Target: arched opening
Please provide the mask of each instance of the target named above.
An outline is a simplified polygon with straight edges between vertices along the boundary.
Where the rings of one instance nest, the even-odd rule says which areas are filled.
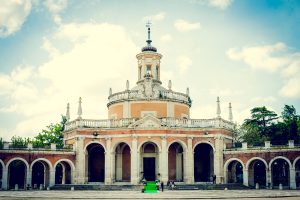
[[[179,143],[175,142],[176,143],[171,144],[168,151],[168,179],[172,181],[178,181],[182,182],[183,180],[183,149],[181,145]]]
[[[2,189],[3,179],[3,167],[0,159],[0,189]]]
[[[196,146],[194,150],[194,176],[195,182],[208,182],[212,181],[212,177],[214,174],[214,160],[213,149],[210,144],[202,143]]]
[[[257,159],[252,161],[251,162],[248,169],[249,181],[249,186],[255,186],[257,182],[261,188],[266,186],[266,167],[264,162],[260,160]]]
[[[87,148],[88,156],[88,181],[91,182],[104,182],[105,176],[105,151],[102,145],[96,143],[92,143],[94,144],[90,144]]]
[[[69,163],[65,161],[62,161],[58,163],[55,168],[55,184],[71,184],[72,179],[71,168],[70,164]]]
[[[229,180],[226,182],[231,183],[243,183],[243,167],[241,163],[239,161],[235,160],[233,162],[232,160],[228,166],[227,170],[228,170],[227,176],[228,176],[227,180]]]
[[[130,147],[125,143],[120,143],[117,147],[115,151],[115,180],[119,182],[124,181],[130,181],[131,177],[131,158]]]
[[[21,160],[14,160],[9,164],[8,169],[9,189],[15,189],[15,186],[18,185],[18,188],[21,189],[25,189],[26,184],[26,180],[27,168],[25,163]]]
[[[142,159],[141,165],[142,179],[144,179],[147,181],[154,181],[159,178],[158,175],[158,149],[157,145],[151,142],[146,142],[148,143],[144,143],[141,147],[141,161]]]
[[[44,161],[40,160],[40,161],[35,162],[32,167],[32,185],[33,189],[38,189],[40,186],[45,187],[49,186],[50,168],[48,164]]]
[[[289,165],[287,161],[281,158],[277,158],[279,159],[274,160],[271,166],[272,178],[272,182],[273,186],[277,187],[280,184],[282,184],[282,186],[289,186]]]
[[[295,175],[296,187],[299,188],[300,188],[300,160],[299,158],[295,164]]]

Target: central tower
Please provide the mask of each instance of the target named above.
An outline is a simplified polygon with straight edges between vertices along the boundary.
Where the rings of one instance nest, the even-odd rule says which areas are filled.
[[[136,82],[136,86],[131,89],[129,87],[129,81],[126,82],[126,90],[121,92],[113,93],[111,88],[109,91],[108,104],[108,118],[112,119],[131,118],[142,118],[147,115],[150,115],[157,118],[189,118],[189,110],[191,106],[191,101],[188,88],[187,89],[186,94],[173,91],[171,82],[169,80],[168,89],[164,88],[161,81],[160,75],[161,60],[162,56],[152,44],[151,35],[150,23],[147,24],[148,37],[146,41],[146,45],[142,48],[140,53],[136,55],[138,63],[138,81]]]

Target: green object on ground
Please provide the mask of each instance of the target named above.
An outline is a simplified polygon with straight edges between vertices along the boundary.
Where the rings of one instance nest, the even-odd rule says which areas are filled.
[[[157,192],[157,187],[156,182],[152,181],[148,181],[148,183],[147,181],[145,186],[144,184],[144,193],[157,193],[158,191]]]

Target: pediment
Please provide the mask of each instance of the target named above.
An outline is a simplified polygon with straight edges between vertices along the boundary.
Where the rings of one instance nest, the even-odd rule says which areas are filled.
[[[157,118],[151,115],[146,115],[146,116],[139,120],[138,120],[129,126],[129,128],[160,128],[161,126],[161,121]]]

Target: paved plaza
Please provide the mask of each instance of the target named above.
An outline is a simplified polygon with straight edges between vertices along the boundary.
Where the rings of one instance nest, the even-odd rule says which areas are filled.
[[[145,194],[138,191],[0,191],[0,200],[16,200],[43,199],[48,200],[53,199],[57,200],[62,199],[66,200],[71,199],[244,199],[242,200],[251,199],[279,199],[300,200],[300,190],[233,190],[221,191],[223,190],[195,190],[193,191],[169,191],[161,192],[154,194]]]

